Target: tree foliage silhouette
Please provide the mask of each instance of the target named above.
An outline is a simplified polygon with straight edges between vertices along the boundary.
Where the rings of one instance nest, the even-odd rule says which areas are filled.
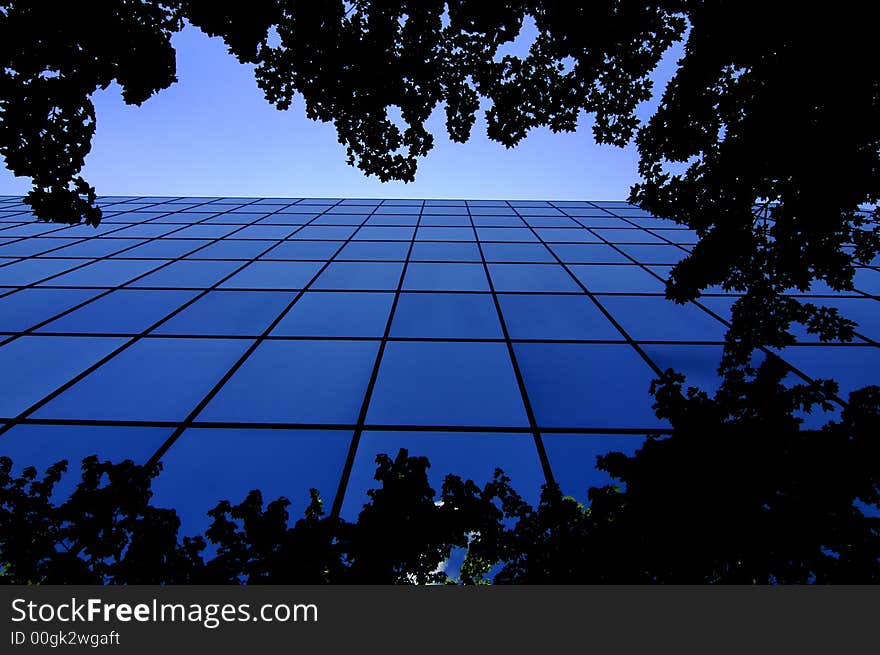
[[[286,497],[264,504],[260,491],[252,491],[238,506],[224,500],[208,513],[213,522],[204,536],[178,538],[180,522],[174,510],[152,507],[150,483],[160,469],[84,459],[81,482],[69,498],[56,506],[51,497],[67,463],[56,464],[40,479],[32,467],[13,477],[9,458],[0,458],[0,580],[10,583],[260,583],[370,583],[379,584],[482,583],[880,583],[880,390],[877,386],[853,393],[839,418],[818,429],[805,429],[799,413],[830,408],[836,389],[833,382],[785,385],[786,366],[772,355],[757,368],[754,378],[728,376],[713,398],[694,388],[682,390],[683,377],[670,371],[653,385],[657,414],[673,424],[672,436],[651,436],[633,456],[613,452],[598,458],[598,467],[612,475],[619,484],[590,489],[586,507],[547,484],[536,508],[523,501],[501,470],[483,487],[448,474],[438,494],[427,481],[428,460],[401,450],[396,457],[377,455],[377,483],[355,522],[324,516],[319,493],[312,488],[310,506],[291,528]],[[450,577],[444,566],[455,549],[466,554],[457,575]],[[207,561],[202,557],[209,541],[215,554]]]

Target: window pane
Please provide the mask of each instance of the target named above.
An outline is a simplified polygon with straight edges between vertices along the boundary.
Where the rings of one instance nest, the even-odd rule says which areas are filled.
[[[449,261],[472,262],[481,262],[481,255],[475,242],[446,243],[434,242],[423,242],[415,241],[410,257],[410,261]]]
[[[359,341],[264,341],[198,416],[198,421],[300,423],[305,424],[354,424],[357,420],[378,347],[377,342]]]
[[[313,289],[366,290],[396,290],[400,279],[400,275],[403,267],[403,263],[384,263],[372,262],[358,263],[333,261],[314,283]]]
[[[681,305],[660,296],[640,296],[636,297],[601,297],[600,302],[635,340],[703,341],[723,341],[727,328],[723,323],[692,303]]]
[[[137,287],[159,287],[204,289],[212,286],[241,266],[241,262],[229,261],[192,261],[188,260],[174,262],[134,283],[131,285]]]
[[[623,265],[571,265],[571,270],[586,287],[589,292],[623,292],[662,293],[665,289],[664,283],[640,267]]]
[[[393,293],[352,293],[340,292],[336,293],[306,292],[294,305],[271,333],[275,336],[323,336],[346,337],[383,337],[393,298]]]
[[[626,486],[623,482],[614,479],[607,473],[596,468],[596,457],[611,452],[622,452],[630,456],[646,441],[643,435],[558,434],[544,434],[543,440],[554,476],[563,493],[571,496],[583,503],[588,502],[587,492],[589,488],[609,485]]]
[[[286,241],[279,244],[260,258],[262,259],[285,260],[327,260],[337,251],[343,243],[339,241]]]
[[[33,288],[19,291],[0,299],[0,331],[13,332],[23,331],[97,295],[100,291],[96,289],[89,290],[71,289],[49,289]]]
[[[309,488],[318,488],[327,509],[334,497],[350,442],[351,432],[328,430],[313,431],[270,429],[193,429],[184,432],[162,459],[163,471],[153,483],[154,506],[175,508],[181,519],[181,533],[187,535],[204,532],[211,522],[206,512],[224,498],[235,504],[244,500],[250,490],[260,489],[265,505],[282,496],[290,500],[291,523],[302,516],[309,502]]]
[[[294,298],[295,292],[261,291],[211,291],[199,299],[156,329],[155,334],[245,336],[260,336]]]
[[[104,357],[124,342],[122,338],[65,337],[46,337],[26,336],[0,347],[0,367],[5,373],[0,379],[0,417],[13,418]]]
[[[376,425],[528,426],[528,423],[506,346],[498,343],[389,342],[385,350],[367,417],[367,422]]]
[[[491,296],[486,294],[451,294],[435,293],[413,294],[402,293],[399,299],[391,331],[392,337],[499,339],[503,337],[495,306]]]
[[[410,245],[408,242],[400,241],[395,242],[349,242],[340,252],[336,259],[341,260],[380,260],[401,261],[405,260]]]
[[[114,287],[123,284],[148,272],[160,266],[164,262],[157,260],[101,260],[47,281],[41,284],[48,286]]]
[[[121,289],[112,292],[40,328],[39,332],[106,333],[127,334],[139,334],[197,295],[195,291]]]
[[[632,347],[622,344],[558,344],[520,343],[515,345],[516,355],[538,423],[542,427],[589,428],[623,427],[651,429],[659,424],[651,408],[653,401],[649,394],[650,382],[656,375]]]
[[[555,264],[490,264],[489,269],[496,291],[509,291],[580,292],[580,288],[563,267]]]
[[[620,340],[624,338],[589,297],[578,295],[512,295],[498,294],[507,328],[512,339],[608,340]]]
[[[243,353],[251,342],[243,339],[219,339],[147,338],[138,341],[43,407],[34,415],[39,418],[118,420],[182,421],[189,414]]]
[[[403,290],[456,291],[489,291],[489,286],[482,264],[456,263],[423,263],[415,262],[408,265]]]
[[[302,289],[309,283],[323,265],[319,262],[275,261],[258,261],[250,264],[223,283],[219,288],[232,289]]]
[[[97,455],[100,461],[109,460],[117,464],[129,458],[138,464],[144,464],[172,433],[172,429],[110,426],[48,425],[17,425],[0,438],[0,456],[10,457],[14,464],[13,471],[20,471],[27,466],[36,466],[40,474],[49,466],[63,459],[68,461],[67,472],[55,488],[53,498],[57,503],[70,496],[81,479],[81,462],[86,456]]]

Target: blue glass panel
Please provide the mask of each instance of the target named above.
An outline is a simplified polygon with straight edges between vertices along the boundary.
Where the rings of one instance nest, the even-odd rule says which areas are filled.
[[[367,422],[374,425],[528,426],[528,422],[506,346],[499,343],[435,342],[389,342],[385,351],[367,416]]]
[[[293,341],[263,341],[196,419],[200,421],[300,423],[309,424],[354,424],[357,420],[379,343],[366,341],[319,341],[297,340]]]
[[[36,466],[41,474],[49,465],[61,460],[68,460],[67,472],[56,487],[53,497],[57,502],[69,496],[81,479],[81,460],[95,454],[102,461],[110,460],[115,463],[130,459],[139,464],[144,464],[172,433],[171,429],[109,426],[49,425],[18,425],[0,437],[0,455],[12,458],[16,472],[29,465]],[[175,508],[185,495],[167,504]]]
[[[480,241],[524,242],[535,242],[539,240],[529,228],[504,228],[478,227],[476,230]]]
[[[111,352],[126,340],[119,338],[66,337],[40,337],[26,336],[0,347],[0,367],[5,373],[0,379],[0,417],[14,417]]]
[[[471,242],[449,243],[431,242],[423,242],[415,241],[410,257],[410,261],[447,261],[478,262],[482,261],[477,243]]]
[[[163,262],[159,260],[117,260],[101,260],[47,281],[41,284],[49,286],[115,287],[123,284],[148,272],[160,266]]]
[[[503,216],[491,215],[473,216],[473,222],[476,227],[518,227],[525,228],[526,224],[522,219],[513,215]]]
[[[601,243],[600,239],[587,229],[581,228],[537,228],[536,230],[540,238],[549,243]]]
[[[78,226],[72,228],[53,223],[52,224],[28,222],[24,224],[4,229],[2,233],[3,237],[22,237],[33,236],[51,233],[59,233],[55,236],[75,237],[73,236],[88,237],[117,228],[119,226],[113,226],[109,228],[105,226],[102,230],[98,230],[89,226]]]
[[[580,292],[580,288],[565,269],[561,266],[553,264],[489,264],[489,270],[496,291],[515,291]]]
[[[444,216],[422,216],[419,225],[422,227],[463,227],[470,228],[471,222],[469,216]],[[472,229],[470,234],[473,234]]]
[[[141,287],[167,287],[204,289],[213,286],[237,268],[241,266],[241,262],[229,261],[203,261],[188,260],[174,262],[134,283],[132,286]]]
[[[250,225],[231,235],[229,239],[251,239],[274,240],[281,240],[291,235],[296,228],[295,226],[267,225]]]
[[[632,245],[624,244],[619,246],[621,250],[635,259],[640,263],[647,264],[652,264],[671,265],[675,264],[688,255],[687,251],[672,245]]]
[[[366,491],[380,486],[374,479],[376,470],[375,455],[382,453],[395,458],[401,448],[407,449],[410,456],[423,456],[428,458],[430,465],[427,472],[430,485],[439,495],[445,476],[452,473],[482,486],[491,481],[496,468],[501,468],[510,478],[512,487],[528,502],[533,504],[537,502],[544,479],[533,438],[530,434],[414,432],[379,432],[365,431],[359,443],[341,514],[348,520],[354,520],[368,500]]]
[[[630,263],[629,259],[609,245],[603,244],[551,244],[550,249],[566,263],[595,263],[599,264],[614,263]]]
[[[399,282],[403,264],[398,262],[390,263],[368,262],[363,263],[345,262],[332,262],[316,281],[312,288],[317,289],[366,290],[396,290]]]
[[[630,345],[604,344],[557,344],[521,343],[515,345],[516,355],[535,414],[538,424],[545,427],[592,428],[614,427],[645,428],[657,427],[658,422],[651,408],[653,401],[649,393],[650,382],[656,375]]]
[[[55,237],[35,237],[25,239],[4,245],[0,246],[0,257],[27,257],[49,251],[54,251],[61,249],[65,246],[80,241],[77,239],[71,239]],[[52,252],[52,256],[56,256],[54,252]]]
[[[401,261],[405,260],[410,246],[408,242],[402,241],[380,242],[349,242],[340,252],[335,259],[340,260],[382,260]]]
[[[211,242],[205,240],[183,239],[172,239],[159,239],[149,242],[120,254],[115,257],[120,258],[143,258],[176,259],[194,251]],[[204,251],[199,251],[199,256]],[[221,242],[216,245],[221,245]]]
[[[174,233],[174,237],[183,238],[214,239],[225,237],[239,228],[235,225],[230,225],[212,224],[210,225],[194,225],[186,227]]]
[[[571,270],[586,287],[591,292],[625,292],[662,293],[665,289],[665,284],[650,273],[635,265],[571,265]]]
[[[292,235],[291,239],[340,240],[344,240],[350,238],[354,233],[356,229],[354,226],[318,226],[310,225],[304,227],[296,233]]]
[[[407,215],[384,215],[378,214],[372,216],[366,220],[365,225],[370,226],[413,226],[417,225],[419,218],[417,214]]]
[[[83,260],[69,259],[30,259],[6,265],[0,267],[0,285],[15,286],[22,286],[31,284],[83,264]]]
[[[569,228],[582,228],[582,226],[572,218],[559,216],[560,217],[526,217],[525,222],[529,225],[536,228],[554,228],[558,227]]]
[[[721,383],[717,372],[723,352],[723,346],[698,345],[647,344],[642,347],[650,359],[662,370],[671,368],[686,376],[685,388],[694,386],[713,394]]]
[[[34,416],[41,418],[108,420],[134,420],[181,421],[188,415],[245,351],[251,341],[240,339],[144,338],[138,341],[41,408]]]
[[[619,340],[623,338],[620,333],[588,296],[574,295],[511,295],[499,294],[499,301],[511,339],[603,340]]]
[[[416,236],[416,240],[421,241],[475,241],[476,239],[473,228],[467,227],[429,227],[419,226]]]
[[[529,207],[516,203],[512,203],[519,213],[524,216],[554,216],[563,215],[561,211],[555,208],[549,207]]]
[[[484,268],[482,264],[457,263],[423,263],[416,262],[408,264],[403,290],[463,291],[488,291],[489,287]]]
[[[481,201],[469,201],[470,213],[475,217],[485,215],[510,216],[516,216],[515,211],[502,202],[492,205],[485,204],[487,205],[474,204]]]
[[[870,385],[878,385],[878,371],[880,371],[880,348],[873,346],[839,346],[824,345],[820,346],[797,346],[785,348],[780,354],[782,358],[812,378],[833,379],[839,383],[840,395],[845,400],[851,391]]]
[[[606,215],[602,216],[592,216],[580,217],[578,214],[577,222],[585,227],[592,228],[625,228],[632,227],[628,223],[619,218],[613,218]]]
[[[215,215],[215,212],[194,212],[175,212],[156,218],[151,222],[158,223],[181,224],[192,224],[206,221]]]
[[[252,489],[260,489],[265,505],[282,496],[290,500],[291,524],[302,516],[309,502],[309,488],[318,488],[328,510],[336,491],[352,432],[330,430],[310,431],[273,429],[269,430],[207,429],[193,428],[185,431],[163,458],[163,472],[153,482],[154,506],[175,508],[181,519],[181,534],[188,535],[204,532],[212,520],[206,514],[223,498],[237,505]]]
[[[396,337],[499,339],[503,337],[494,302],[489,294],[449,294],[435,293],[413,294],[402,293],[399,299],[390,335]]]
[[[876,295],[880,295],[880,272],[867,268],[857,268],[853,280],[855,288],[866,293]]]
[[[693,245],[697,243],[699,239],[698,234],[694,231],[687,229],[655,229],[651,231],[658,236],[671,242],[677,244]]]
[[[661,239],[647,231],[633,228],[613,229],[608,229],[596,228],[595,233],[612,243],[618,244],[635,243],[644,243],[648,244],[653,243],[663,243]]]
[[[554,476],[564,495],[572,496],[582,503],[588,503],[587,492],[589,488],[609,485],[626,486],[622,482],[613,478],[607,473],[596,468],[596,457],[611,452],[622,452],[630,456],[646,441],[643,435],[559,434],[544,434],[543,440]]]
[[[543,244],[533,243],[485,243],[481,246],[487,262],[538,262],[551,263],[556,261],[552,254]]]
[[[272,335],[292,336],[383,337],[393,299],[393,293],[339,293],[307,292],[301,297],[273,330]]]
[[[423,209],[423,214],[440,215],[467,215],[467,208],[463,206],[443,205],[435,205],[427,204]]]
[[[98,294],[99,290],[61,289],[47,289],[33,288],[19,291],[0,299],[0,331],[16,332],[25,330],[93,297]]]
[[[286,241],[277,245],[270,251],[261,257],[261,259],[292,260],[327,260],[337,251],[342,244],[340,241]]]
[[[294,292],[261,291],[211,291],[157,328],[154,334],[165,334],[255,336],[260,336],[294,298]]]
[[[640,296],[638,297],[602,297],[601,302],[604,306],[635,340],[703,341],[723,341],[727,328],[724,324],[692,303],[682,305],[658,296]]]
[[[322,264],[318,262],[277,261],[258,261],[250,264],[222,284],[220,288],[234,289],[238,288],[271,289],[301,289],[305,287],[320,269]]]
[[[114,236],[129,238],[150,238],[159,237],[174,232],[174,236],[178,236],[177,232],[180,226],[156,224],[151,223],[149,224],[140,224],[124,228],[114,233]],[[213,236],[208,238],[214,238]]]
[[[44,326],[38,332],[106,333],[129,334],[138,334],[159,321],[196,295],[196,291],[146,290],[123,289],[114,291],[86,305],[79,309]]]
[[[403,241],[407,242],[411,241],[415,232],[415,228],[411,227],[376,227],[366,226],[360,228],[354,236],[352,240],[397,241]]]
[[[52,253],[53,256],[64,257],[105,257],[111,254],[143,243],[143,239],[119,239],[107,237],[103,239],[90,239],[72,245]]]
[[[225,240],[216,242],[188,256],[187,259],[226,259],[249,260],[257,257],[266,251],[277,242],[265,240]]]

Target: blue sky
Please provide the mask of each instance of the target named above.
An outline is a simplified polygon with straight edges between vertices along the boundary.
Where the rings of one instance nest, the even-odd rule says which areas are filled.
[[[517,147],[509,150],[485,137],[485,123],[480,116],[468,144],[450,143],[444,131],[442,110],[436,111],[429,124],[436,137],[434,150],[421,163],[414,183],[382,183],[345,164],[345,154],[332,125],[308,121],[299,102],[283,113],[267,103],[253,80],[252,67],[239,64],[226,50],[220,39],[208,37],[194,27],[187,27],[172,39],[177,52],[179,82],[137,107],[123,104],[116,84],[94,95],[98,126],[83,174],[102,195],[448,198],[565,199],[623,199],[637,179],[635,147],[620,148],[594,145],[588,117],[582,117],[576,133],[554,134],[547,129],[536,130]],[[0,172],[0,195],[25,194],[30,188],[27,178],[16,178],[3,168]],[[656,74],[657,89],[663,89],[679,50],[669,52]],[[648,116],[650,102],[639,113]],[[511,50],[518,51],[524,43],[517,43]]]

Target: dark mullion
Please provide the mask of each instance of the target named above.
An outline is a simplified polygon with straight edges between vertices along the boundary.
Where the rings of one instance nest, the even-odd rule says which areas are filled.
[[[467,213],[480,255],[484,272],[488,282],[493,301],[500,324],[510,360],[529,424],[545,480],[548,485],[556,485],[555,480],[540,430],[538,426],[510,336],[484,252],[469,206],[467,206]]]
[[[338,518],[340,514],[361,437],[364,430],[366,416],[381,364],[385,349],[389,340],[389,335],[414,245],[417,238],[425,204],[423,200],[416,222],[392,302],[389,314],[368,383],[359,413],[356,427],[351,439],[339,483],[332,505],[330,514],[331,518]]]
[[[419,432],[430,433],[443,432],[479,435],[485,433],[514,434],[532,435],[531,427],[447,425],[363,424],[363,431],[402,432]],[[266,423],[244,422],[195,421],[185,426],[189,428],[215,429],[282,430],[302,430],[335,432],[344,431],[353,431],[358,428],[357,424]],[[25,418],[21,420],[20,425],[33,425],[115,427],[144,427],[161,429],[180,428],[184,425],[177,421],[141,420]],[[591,434],[602,435],[613,434],[643,436],[648,433],[671,434],[672,428],[656,427],[628,428],[601,426],[574,426],[572,427],[555,427],[542,429],[542,433],[565,434]]]

